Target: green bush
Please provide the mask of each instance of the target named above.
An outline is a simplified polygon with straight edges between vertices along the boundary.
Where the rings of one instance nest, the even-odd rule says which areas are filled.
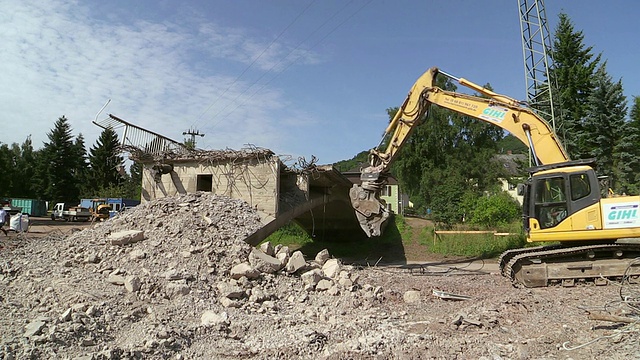
[[[482,197],[477,200],[476,206],[471,215],[470,223],[487,227],[492,228],[505,225],[515,221],[521,216],[521,207],[509,194],[504,191],[493,195]]]

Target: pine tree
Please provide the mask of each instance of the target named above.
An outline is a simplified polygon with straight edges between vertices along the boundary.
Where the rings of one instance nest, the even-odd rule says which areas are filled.
[[[93,187],[99,191],[113,187],[119,186],[122,182],[123,178],[119,171],[123,165],[123,159],[120,155],[118,137],[115,131],[111,127],[103,130],[93,147],[89,151],[90,177]]]
[[[32,141],[30,135],[21,146],[21,159],[20,157],[21,164],[20,166],[23,182],[25,185],[24,189],[24,193],[20,195],[26,198],[37,198],[32,181],[35,175],[36,171],[36,158],[39,153],[34,150]]]
[[[143,168],[141,163],[134,161],[131,165],[129,169],[129,173],[127,177],[122,186],[123,190],[122,197],[130,199],[141,199],[142,177],[142,170]]]
[[[621,81],[613,82],[611,77],[606,73],[606,63],[598,68],[593,78],[593,87],[588,98],[586,114],[581,131],[577,133],[577,139],[582,145],[585,153],[590,157],[595,157],[597,162],[597,170],[600,175],[610,176],[614,189],[619,187],[624,182],[625,174],[624,165],[621,159],[630,157],[627,152],[631,146],[625,138],[625,117],[627,112],[626,99],[624,95]]]
[[[51,132],[47,134],[49,141],[44,144],[42,158],[39,173],[43,178],[40,187],[44,193],[44,197],[54,202],[78,202],[80,192],[78,174],[78,158],[80,142],[74,143],[72,139],[72,130],[67,118],[63,115],[56,122]]]
[[[630,195],[636,195],[640,194],[640,147],[637,145],[640,144],[640,97],[636,96],[633,99],[633,104],[629,116],[629,121],[625,123],[621,139],[616,148],[616,154],[618,154],[616,168],[619,173],[620,188],[618,188],[619,192],[625,192]]]
[[[75,160],[74,165],[74,174],[81,194],[85,193],[87,189],[91,189],[93,186],[89,178],[88,167],[87,153],[85,145],[84,136],[80,133],[76,138],[74,142],[73,150],[74,154],[73,156]]]
[[[600,54],[593,59],[592,47],[587,47],[583,44],[584,38],[582,31],[575,31],[572,23],[566,14],[560,13],[559,18],[559,23],[554,34],[553,47],[551,52],[554,62],[549,74],[557,83],[557,91],[554,95],[554,103],[561,108],[556,111],[556,130],[563,142],[571,158],[581,158],[585,156],[586,151],[575,134],[582,132],[583,125],[582,121],[586,114],[587,101],[592,88],[591,79],[600,60]]]
[[[13,180],[10,192],[13,197],[26,198],[34,198],[35,194],[33,190],[33,182],[35,174],[35,154],[30,136],[29,135],[22,145],[15,143],[12,146],[13,160],[14,158]]]

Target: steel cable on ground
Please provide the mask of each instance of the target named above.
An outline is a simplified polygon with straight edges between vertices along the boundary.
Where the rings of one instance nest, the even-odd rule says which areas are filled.
[[[640,265],[640,258],[636,258],[630,262],[625,272],[621,281],[621,285],[619,289],[619,293],[621,301],[636,312],[636,313],[640,314],[640,291],[638,291],[640,284],[638,277],[636,275],[635,277],[631,275],[631,270],[639,265]]]
[[[630,262],[625,271],[620,283],[616,283],[619,287],[619,295],[621,300],[612,303],[619,304],[623,304],[632,309],[634,313],[628,319],[624,319],[627,324],[620,328],[614,330],[612,334],[600,336],[578,345],[572,347],[568,345],[571,341],[567,341],[562,344],[563,350],[572,351],[585,347],[603,339],[617,338],[621,338],[624,334],[640,332],[640,318],[637,317],[640,315],[640,292],[632,288],[634,284],[637,287],[640,283],[637,276],[631,274],[632,269],[640,265],[640,258],[636,258]],[[603,308],[606,310],[613,304],[606,304]],[[588,311],[590,309],[583,308]]]
[[[284,28],[276,38],[272,40],[270,44],[265,48],[262,51],[236,78],[197,118],[192,122],[191,127],[195,126],[196,123],[201,120],[205,113],[209,111],[213,107],[240,79],[265,53],[272,46],[276,43],[293,24],[297,22],[300,17],[315,3],[315,0],[312,0],[288,25]]]
[[[350,4],[353,1],[350,1],[315,30],[286,55],[282,60],[274,65],[243,92],[236,97],[230,104],[248,91],[269,73],[273,69],[285,60],[292,53],[296,50],[307,40],[326,24],[330,20],[334,17]],[[278,72],[270,79],[266,82],[243,101],[229,112],[232,113],[245,104],[259,92],[300,59],[300,57],[298,57],[287,64],[282,70]],[[370,0],[363,5],[337,25],[320,39],[309,48],[310,51],[323,42],[324,40],[357,14],[370,3],[374,0]],[[210,129],[219,124],[222,119],[219,119],[211,124]],[[229,106],[226,106],[213,116],[216,117],[225,110]]]

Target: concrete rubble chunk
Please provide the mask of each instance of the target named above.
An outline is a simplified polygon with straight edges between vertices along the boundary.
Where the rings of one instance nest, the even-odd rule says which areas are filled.
[[[146,258],[146,254],[147,255],[142,249],[133,249],[129,254],[129,259],[134,260],[138,260]]]
[[[340,278],[338,281],[338,283],[342,286],[346,288],[348,288],[354,285],[353,281],[351,279],[347,278]]]
[[[127,230],[123,231],[111,233],[108,237],[109,242],[113,245],[125,245],[137,242],[144,240],[144,231],[140,230]]]
[[[236,285],[225,282],[219,282],[216,286],[219,292],[221,297],[226,297],[230,299],[237,299],[242,298],[246,296],[246,292],[240,287]]]
[[[29,338],[38,335],[42,330],[45,327],[46,323],[44,320],[39,318],[39,319],[34,320],[29,323],[25,326],[25,331],[23,335],[23,337],[25,337]]]
[[[326,249],[324,249],[322,250],[316,254],[315,261],[321,266],[325,264],[325,262],[331,258],[328,250]]]
[[[333,283],[331,280],[323,279],[317,283],[316,288],[317,291],[324,291],[328,290],[333,287]]]
[[[251,294],[249,298],[249,301],[254,302],[263,302],[271,298],[271,296],[267,293],[261,289],[257,287],[254,287],[251,292]]]
[[[327,294],[334,296],[336,296],[340,294],[340,289],[335,285],[332,286],[327,290]]]
[[[112,273],[113,274],[109,274],[107,281],[108,282],[115,285],[124,285],[125,281],[125,277],[121,275],[117,275]]]
[[[288,254],[290,254],[290,251],[288,246],[280,244],[278,244],[274,247],[274,251],[276,255],[284,252]]]
[[[237,308],[241,307],[241,302],[236,300],[230,299],[227,297],[221,297],[219,301],[220,301],[221,305],[226,308]]]
[[[285,268],[288,273],[294,273],[306,266],[306,260],[305,262],[304,256],[301,251],[295,251],[291,256],[288,261]]]
[[[419,291],[413,290],[409,290],[404,293],[403,298],[404,302],[407,303],[419,303],[421,300],[421,295]]]
[[[189,286],[185,284],[170,283],[165,286],[165,290],[167,295],[169,298],[173,299],[177,297],[189,294],[191,290]]]
[[[280,262],[283,266],[286,266],[290,258],[290,256],[289,254],[284,252],[281,252],[276,254],[276,257]]]
[[[245,277],[249,279],[256,279],[260,277],[260,272],[252,267],[248,262],[244,262],[239,264],[238,264],[231,268],[230,273],[231,278],[236,279],[240,279],[241,277]]]
[[[71,306],[71,309],[76,312],[84,312],[88,309],[88,305],[84,303],[78,303]]]
[[[59,318],[61,322],[66,322],[71,320],[72,319],[71,315],[73,310],[70,308],[69,307],[66,311],[61,314],[60,318]]]
[[[319,281],[323,279],[323,275],[321,270],[317,269],[313,269],[304,273],[301,275],[301,279],[305,284],[315,286]]]
[[[330,259],[326,261],[322,267],[322,270],[325,276],[329,278],[335,279],[340,273],[340,264],[338,259]]]
[[[211,310],[207,310],[202,314],[201,319],[201,324],[208,327],[211,326],[218,326],[228,324],[229,319],[227,313],[223,312],[219,314]]]
[[[101,259],[100,258],[97,253],[92,253],[88,255],[87,255],[84,260],[84,263],[88,263],[95,264],[99,263]]]
[[[260,246],[260,250],[264,253],[270,256],[275,256],[275,250],[271,242],[268,241],[263,243]]]
[[[161,274],[161,276],[167,280],[171,281],[175,281],[184,279],[184,276],[176,269],[169,269]]]
[[[140,278],[136,276],[132,275],[126,277],[124,283],[125,289],[130,292],[136,292],[141,289],[141,285],[142,283]]]
[[[274,273],[278,271],[283,267],[280,261],[276,258],[268,255],[259,250],[252,248],[249,257],[249,262],[254,268],[262,273]]]

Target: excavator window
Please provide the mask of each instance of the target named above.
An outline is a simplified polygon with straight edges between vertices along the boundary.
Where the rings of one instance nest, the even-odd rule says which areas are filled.
[[[561,176],[537,180],[535,188],[535,214],[540,224],[541,228],[547,228],[555,226],[567,217],[567,211],[565,178]]]
[[[574,201],[581,199],[587,196],[591,193],[591,189],[589,181],[587,174],[573,174],[570,176],[571,194],[571,200]]]

